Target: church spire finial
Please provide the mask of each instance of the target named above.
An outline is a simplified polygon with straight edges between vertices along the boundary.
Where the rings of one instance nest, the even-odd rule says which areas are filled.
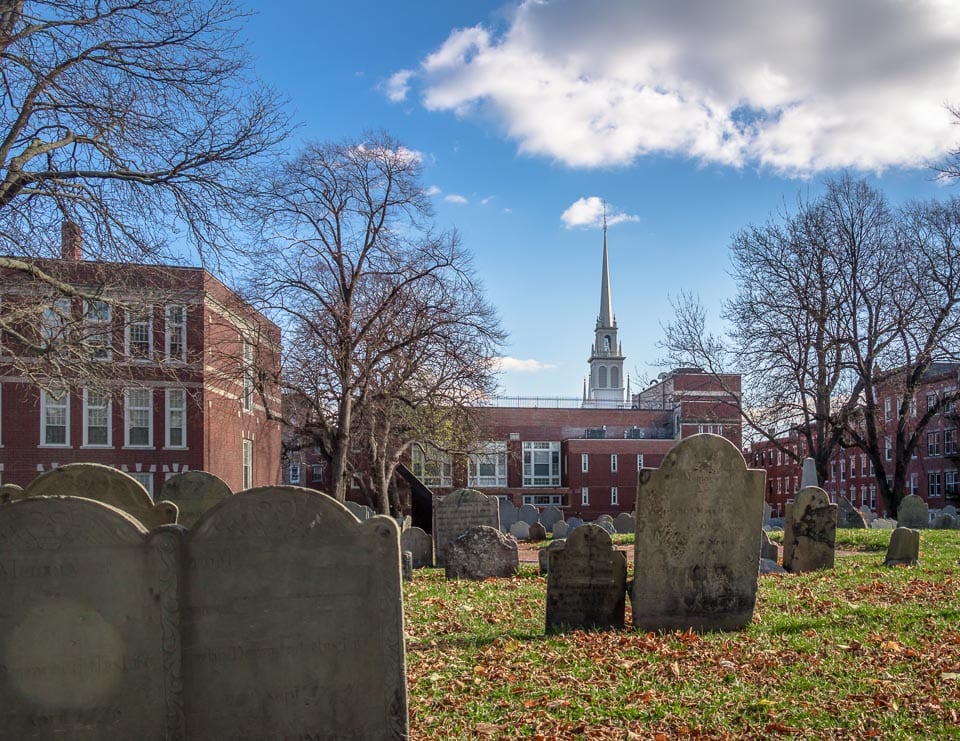
[[[600,313],[598,319],[598,327],[614,327],[614,319],[610,286],[610,281],[607,242],[607,232],[606,205],[604,200],[603,205],[602,227],[603,225],[603,246],[601,292]]]

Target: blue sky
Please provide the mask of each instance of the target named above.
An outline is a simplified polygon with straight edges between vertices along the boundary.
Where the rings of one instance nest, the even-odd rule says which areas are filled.
[[[879,184],[893,202],[955,194],[958,186],[937,183],[929,165],[960,143],[960,127],[955,126],[944,105],[960,102],[960,4],[952,0],[793,0],[587,1],[504,3],[434,1],[410,3],[374,0],[358,4],[280,0],[250,0],[254,16],[244,30],[258,75],[288,97],[298,128],[293,142],[353,138],[370,129],[383,129],[422,155],[439,225],[458,228],[509,336],[500,384],[504,393],[516,396],[580,396],[598,309],[602,239],[595,203],[607,201],[613,301],[628,371],[636,382],[657,375],[661,325],[671,319],[670,299],[685,290],[697,294],[713,317],[734,289],[727,272],[730,237],[747,224],[764,222],[777,208],[818,192],[822,179],[847,167]]]

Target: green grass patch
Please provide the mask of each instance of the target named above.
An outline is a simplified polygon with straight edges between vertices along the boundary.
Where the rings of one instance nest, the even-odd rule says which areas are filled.
[[[960,531],[923,531],[919,567],[886,569],[882,563],[890,531],[843,531],[839,532],[836,568],[803,575],[761,577],[753,624],[742,632],[709,634],[641,633],[632,630],[544,635],[546,581],[527,565],[515,579],[448,583],[440,570],[419,570],[405,587],[408,677],[412,737],[418,739],[529,738],[533,739],[726,738],[925,738],[960,737]]]

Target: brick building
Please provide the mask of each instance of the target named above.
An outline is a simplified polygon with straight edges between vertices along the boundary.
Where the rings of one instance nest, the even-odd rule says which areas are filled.
[[[960,477],[957,472],[960,455],[958,444],[958,416],[953,404],[948,403],[928,424],[923,433],[923,444],[918,447],[908,466],[906,478],[906,493],[920,495],[934,511],[950,503],[956,505],[960,496]],[[786,502],[794,500],[799,484],[801,464],[783,450],[789,450],[802,460],[807,455],[806,442],[796,431],[774,442],[766,441],[753,444],[746,455],[750,465],[767,470],[766,500],[770,505],[774,516],[782,516]],[[879,493],[874,466],[866,454],[857,449],[837,449],[831,458],[828,479],[821,484],[833,501],[843,495],[857,508],[866,505],[879,514],[884,514],[884,506]],[[910,405],[909,419],[916,419],[926,409],[935,407],[939,398],[957,393],[959,365],[951,363],[935,363],[930,368]],[[898,395],[892,390],[878,393],[878,412],[884,417],[877,422],[883,432],[885,467],[882,474],[890,478],[892,471],[893,445],[897,420]]]
[[[280,424],[267,418],[267,407],[280,403],[277,391],[255,384],[255,379],[274,377],[280,349],[280,330],[204,269],[82,261],[79,230],[66,224],[61,260],[36,260],[35,266],[61,276],[96,299],[52,297],[40,330],[53,332],[66,325],[83,326],[91,357],[107,366],[115,380],[64,387],[49,379],[38,385],[14,331],[6,332],[0,339],[0,471],[2,482],[25,485],[45,470],[72,462],[94,462],[114,466],[140,480],[152,495],[158,491],[167,477],[183,471],[201,469],[219,476],[234,490],[277,483],[280,478]],[[0,310],[11,312],[40,296],[48,298],[48,287],[19,271],[5,271],[0,290]]]

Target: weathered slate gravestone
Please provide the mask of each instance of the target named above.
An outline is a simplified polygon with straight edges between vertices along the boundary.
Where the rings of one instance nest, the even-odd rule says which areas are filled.
[[[802,573],[814,570],[833,568],[835,560],[837,505],[830,503],[827,493],[817,487],[808,487],[800,491],[795,502],[787,504],[784,526],[783,553],[783,567],[793,573]]]
[[[519,520],[510,526],[510,535],[518,540],[529,540],[530,532],[530,525],[523,520]]]
[[[458,537],[448,545],[445,566],[446,579],[459,579],[482,580],[488,578],[508,578],[516,575],[519,565],[519,557],[517,543],[511,536],[505,535],[495,528],[483,525],[472,527]]]
[[[636,522],[635,518],[632,514],[624,512],[619,514],[614,520],[616,532],[620,534],[625,534],[634,533],[636,529]]]
[[[23,488],[15,484],[4,484],[0,486],[0,504],[1,504],[20,499],[24,497]]]
[[[932,529],[956,529],[957,520],[955,516],[942,512],[936,516],[932,524]]]
[[[885,566],[907,565],[912,567],[918,563],[919,556],[920,534],[919,530],[902,527],[898,527],[892,531],[885,559]]]
[[[958,513],[957,508],[952,505],[948,505],[943,507],[941,511],[944,514],[949,514],[957,518]]]
[[[433,552],[433,540],[431,536],[419,527],[411,527],[400,534],[401,550],[411,552],[413,569],[424,568],[432,568],[434,563]]]
[[[183,698],[179,695],[180,667],[177,591],[180,577],[178,554],[180,529],[164,528],[148,535],[140,522],[118,509],[87,498],[28,498],[0,507],[0,645],[4,646],[0,679],[1,737],[8,739],[150,739],[182,738],[184,733]]]
[[[613,520],[602,519],[598,519],[594,524],[602,529],[611,535],[616,533],[616,529],[612,521]]]
[[[264,487],[241,492],[208,511],[184,537],[188,572],[183,599],[183,661],[184,697],[189,699],[186,737],[197,739],[264,739],[301,738],[401,739],[409,737],[403,644],[399,531],[394,519],[380,515],[360,523],[346,508],[327,495],[293,487]]]
[[[499,496],[498,501],[500,521],[500,526],[504,533],[508,533],[512,524],[516,522],[519,518],[517,509],[509,499]]]
[[[758,573],[761,576],[776,574],[786,574],[789,573],[778,564],[777,561],[764,558],[760,558]]]
[[[614,518],[609,514],[604,513],[597,517],[594,524],[600,525],[605,522],[612,525],[614,522]]]
[[[557,507],[553,506],[549,506],[540,511],[539,521],[549,533],[552,530],[553,524],[563,519],[563,512]]]
[[[924,529],[929,528],[929,508],[926,502],[917,495],[908,495],[901,501],[897,511],[897,519],[898,527],[917,529]]]
[[[564,539],[567,535],[569,531],[569,525],[564,519],[559,521],[555,522],[551,530],[552,535],[554,539]]]
[[[837,527],[849,529],[866,529],[867,525],[861,512],[856,509],[846,497],[842,496],[838,498],[837,509]]]
[[[435,543],[435,555],[438,567],[445,564],[445,548],[457,537],[471,528],[482,525],[500,529],[500,506],[497,498],[488,496],[478,491],[470,489],[459,489],[445,496],[434,504],[433,534]]]
[[[543,541],[547,537],[545,528],[540,522],[529,525],[528,536],[528,540],[535,542]]]
[[[770,504],[764,501],[763,514],[763,519],[765,523],[771,519],[772,515],[772,508]]]
[[[803,460],[800,485],[800,490],[810,487],[819,487],[820,483],[818,479],[815,460],[812,458],[808,457]]]
[[[148,492],[137,480],[125,473],[109,466],[93,463],[71,463],[48,471],[35,478],[24,490],[24,496],[45,496],[58,495],[84,497],[116,507],[137,519],[148,529],[177,522],[178,508],[173,502],[163,501],[154,504]]]
[[[643,630],[720,630],[741,629],[751,622],[756,599],[765,478],[763,470],[748,470],[741,452],[725,438],[715,435],[696,435],[680,441],[670,450],[659,469],[643,469],[637,491],[635,554],[636,576],[632,585],[633,626]]]
[[[626,555],[614,547],[611,538],[605,530],[595,525],[586,525],[579,528],[567,539],[565,547],[554,551],[550,556],[547,584],[546,632],[582,629],[622,628],[624,624],[626,589]]]
[[[373,516],[373,510],[364,505],[354,501],[347,501],[343,503],[349,511],[359,520],[362,522]]]
[[[529,525],[539,522],[540,513],[537,507],[531,504],[523,504],[518,511],[518,516],[519,520],[525,522]]]
[[[401,551],[401,573],[404,581],[412,581],[413,577],[413,554],[409,551]]]
[[[195,470],[180,473],[167,479],[160,491],[160,499],[170,501],[177,505],[178,511],[177,523],[191,528],[200,516],[206,511],[233,494],[230,488],[222,479],[205,471]]]
[[[779,546],[770,540],[766,532],[761,529],[761,544],[760,553],[761,559],[766,559],[777,563],[779,559]]]
[[[565,547],[566,543],[565,539],[555,539],[547,547],[540,550],[538,554],[539,570],[541,576],[547,575],[549,570],[549,560],[552,553]]]
[[[567,519],[568,533],[583,525],[584,521],[579,517],[572,517]]]
[[[897,526],[897,521],[886,518],[881,518],[877,517],[871,523],[871,528],[874,529],[895,530]]]
[[[877,514],[872,511],[868,505],[864,504],[860,508],[859,510],[868,528],[872,525],[873,521],[877,519]]]

